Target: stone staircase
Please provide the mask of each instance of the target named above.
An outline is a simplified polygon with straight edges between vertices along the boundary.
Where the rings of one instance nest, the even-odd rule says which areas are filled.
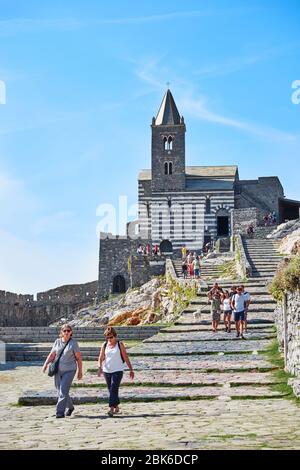
[[[272,373],[277,367],[270,363],[266,352],[275,339],[274,318],[275,301],[270,295],[266,286],[268,280],[275,272],[280,256],[276,250],[277,246],[276,242],[265,239],[244,239],[243,243],[253,270],[253,277],[244,282],[246,290],[251,294],[251,302],[248,314],[248,329],[245,340],[236,337],[234,326],[231,333],[225,333],[223,324],[215,334],[211,330],[211,316],[207,293],[216,278],[223,289],[229,289],[232,284],[239,284],[242,280],[219,280],[220,273],[216,265],[207,266],[203,262],[201,275],[204,281],[201,292],[193,298],[174,325],[167,327],[162,327],[160,331],[144,340],[142,345],[131,347],[129,353],[136,375],[133,382],[126,371],[120,393],[121,402],[138,402],[176,400],[245,400],[251,405],[254,400],[278,400],[284,398],[287,392],[277,387],[280,380]],[[75,404],[94,403],[107,403],[107,393],[104,379],[97,377],[96,360],[88,346],[82,345],[85,357],[95,362],[90,364],[82,384],[73,387],[72,394]],[[51,390],[46,392],[32,391],[24,392],[18,402],[24,405],[53,405],[56,401],[56,392]],[[181,277],[181,260],[173,260],[178,277]]]
[[[263,278],[254,278],[245,283],[246,289],[251,293],[252,301],[248,316],[248,332],[245,341],[236,337],[234,330],[229,334],[225,332],[222,325],[217,333],[211,333],[211,316],[207,300],[207,288],[194,297],[174,326],[160,328],[160,332],[144,340],[142,345],[130,348],[129,354],[136,374],[133,382],[126,371],[120,392],[121,402],[133,402],[162,401],[182,399],[187,400],[227,400],[278,399],[284,397],[284,393],[273,387],[277,382],[272,373],[275,367],[268,361],[265,352],[275,338],[273,315],[275,303],[268,293]],[[75,404],[94,403],[107,403],[107,393],[104,379],[97,377],[96,357],[90,357],[94,362],[90,362],[82,384],[73,387],[72,394]],[[56,401],[56,391],[50,390],[45,392],[35,391],[25,391],[19,399],[19,403],[25,405],[53,405]],[[225,281],[220,284],[224,288],[229,288],[232,282]],[[201,308],[200,317],[193,314]]]
[[[44,361],[59,333],[59,328],[53,327],[0,327],[0,340],[6,343],[6,361]],[[103,341],[103,337],[104,327],[81,327],[73,329],[73,335],[75,339],[81,343],[81,348],[84,360],[93,360],[97,359],[99,352],[99,348]],[[122,327],[116,328],[120,340],[142,340],[152,336],[160,330],[161,326],[153,325],[148,326]]]
[[[281,259],[278,249],[279,241],[265,238],[258,239],[252,238],[248,238],[243,236],[242,239],[245,252],[252,269],[252,277],[257,278],[266,278],[264,279],[272,278]]]
[[[213,264],[208,261],[204,260],[200,261],[200,266],[201,278],[208,279],[218,279],[220,276],[220,270],[216,264]],[[180,259],[173,259],[173,264],[177,277],[183,279],[182,268],[182,260]]]

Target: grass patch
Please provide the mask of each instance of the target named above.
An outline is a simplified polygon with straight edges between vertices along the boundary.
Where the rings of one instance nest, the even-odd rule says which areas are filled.
[[[226,278],[236,280],[238,277],[236,269],[236,264],[235,260],[230,260],[232,261],[227,261],[227,262],[221,265],[217,265],[217,271],[221,278]]]
[[[230,386],[231,388],[235,388],[247,386],[261,387],[265,387],[270,386],[281,383],[282,382],[267,382],[263,383],[249,382],[230,382]]]
[[[286,371],[285,370],[284,358],[282,354],[279,350],[279,345],[277,339],[272,341],[272,342],[265,352],[264,354],[269,361],[277,369],[272,372],[276,382],[269,387],[273,390],[281,393],[284,397],[293,401],[298,405],[300,405],[300,399],[294,395],[292,387],[288,384],[288,380],[294,376]]]
[[[241,373],[246,372],[244,373],[251,372],[256,373],[263,372],[261,373],[275,371],[278,369],[275,367],[257,367],[255,368],[236,368],[220,369],[216,368],[200,369],[191,369],[195,372],[206,373],[219,373],[223,374],[230,373]],[[162,371],[181,371],[185,373],[189,372],[185,369],[177,368],[163,368],[159,369],[151,369],[155,372]],[[86,371],[87,373],[96,374],[98,373],[98,369],[94,368],[91,368]],[[148,369],[140,369],[135,371],[137,373],[145,371],[148,373],[152,371]],[[128,369],[123,372],[128,372]]]
[[[134,382],[130,383],[122,383],[122,387],[148,387],[157,388],[166,387],[170,388],[187,387],[199,388],[204,387],[221,387],[224,385],[216,382],[212,383],[189,383],[189,382],[173,384],[174,383],[166,383],[144,382]],[[72,388],[106,388],[106,384],[102,383],[85,384],[83,383],[81,384],[77,383],[72,385]]]
[[[227,434],[221,435],[223,434],[217,435],[210,435],[207,437],[211,438],[215,438],[227,440],[228,439],[232,439],[239,438],[237,439],[246,438],[257,438],[257,434],[253,433],[248,433],[250,434],[238,434],[240,435],[232,434]]]

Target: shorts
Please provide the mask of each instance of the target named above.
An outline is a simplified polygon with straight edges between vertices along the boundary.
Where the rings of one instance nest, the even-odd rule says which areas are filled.
[[[224,313],[224,317],[227,316],[231,316],[232,312],[232,310],[228,310],[223,312]]]
[[[220,321],[220,319],[221,315],[219,311],[212,311],[212,320],[215,321]]]
[[[244,321],[245,319],[245,312],[243,311],[239,312],[234,312],[234,321]]]

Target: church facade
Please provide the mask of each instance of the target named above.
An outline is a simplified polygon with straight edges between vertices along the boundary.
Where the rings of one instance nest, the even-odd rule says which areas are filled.
[[[190,249],[199,249],[208,241],[215,240],[219,237],[227,237],[232,234],[233,226],[233,209],[259,208],[261,220],[266,212],[275,212],[278,220],[280,199],[284,197],[283,189],[278,177],[265,177],[254,180],[240,180],[237,165],[219,166],[186,166],[185,136],[186,130],[184,119],[179,113],[171,91],[167,89],[156,117],[152,118],[152,128],[151,169],[140,171],[138,181],[139,221],[140,234],[158,244],[163,240],[170,240],[174,249],[179,248],[184,244]]]

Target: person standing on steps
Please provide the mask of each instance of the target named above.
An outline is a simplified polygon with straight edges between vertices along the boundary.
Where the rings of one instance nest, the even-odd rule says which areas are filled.
[[[221,296],[223,292],[222,288],[217,284],[219,283],[214,283],[214,285],[208,294],[208,297],[211,304],[212,324],[212,332],[216,332],[220,321],[221,313]]]
[[[193,264],[194,278],[199,279],[200,273],[200,263],[199,258],[196,254],[195,260],[194,258]]]
[[[182,270],[183,278],[186,279],[187,277],[187,275],[188,267],[187,262],[185,258],[182,263]]]
[[[249,306],[251,302],[251,297],[249,292],[245,291],[245,289],[244,285],[239,286],[241,287],[244,297],[245,301],[244,320],[244,328],[245,334],[247,331],[247,317]]]
[[[236,335],[237,337],[241,337],[241,339],[245,339],[243,332],[244,328],[244,324],[245,312],[244,314],[245,306],[245,299],[241,287],[237,287],[237,292],[232,298],[232,304],[234,311],[234,319],[236,327],[237,334]]]
[[[99,368],[98,373],[99,378],[103,373],[106,381],[109,393],[109,408],[108,415],[111,417],[120,411],[119,406],[120,402],[119,397],[119,389],[122,378],[124,369],[124,363],[126,363],[130,371],[130,378],[134,380],[134,372],[125,347],[123,343],[117,340],[117,335],[116,330],[112,327],[107,327],[104,333],[106,340],[102,346],[99,354],[98,363]]]
[[[232,313],[231,304],[230,294],[229,293],[226,289],[222,298],[222,304],[224,316],[224,320],[225,330],[228,334],[229,333],[231,332],[231,317]]]
[[[66,416],[71,416],[74,410],[74,406],[71,398],[69,394],[70,388],[77,370],[77,379],[81,380],[83,375],[82,368],[82,356],[77,342],[72,337],[72,326],[65,324],[61,327],[60,336],[54,343],[50,353],[47,358],[41,371],[46,372],[48,364],[59,358],[58,371],[54,376],[55,386],[58,393],[58,399],[56,407],[56,418],[63,418]]]

